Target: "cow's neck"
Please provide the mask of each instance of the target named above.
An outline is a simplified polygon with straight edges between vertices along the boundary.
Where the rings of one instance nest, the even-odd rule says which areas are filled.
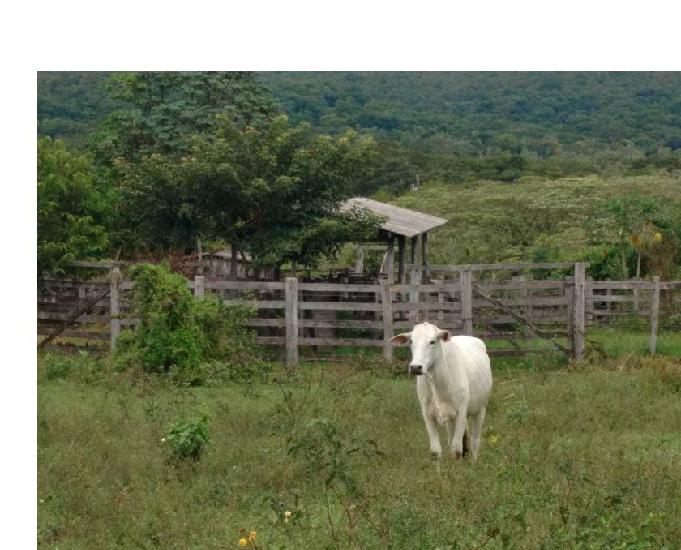
[[[436,362],[435,368],[430,369],[428,381],[432,392],[437,396],[441,393],[448,396],[448,393],[453,386],[457,384],[458,373],[457,373],[455,368],[450,368],[446,356],[443,344],[441,342],[441,356]]]

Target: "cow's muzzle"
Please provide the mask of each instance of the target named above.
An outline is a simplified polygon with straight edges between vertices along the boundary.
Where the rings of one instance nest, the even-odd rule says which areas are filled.
[[[410,364],[409,367],[409,374],[416,375],[422,375],[423,373],[423,369],[422,365],[414,365]]]

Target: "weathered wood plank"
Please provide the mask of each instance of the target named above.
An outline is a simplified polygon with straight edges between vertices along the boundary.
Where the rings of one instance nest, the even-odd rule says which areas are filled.
[[[653,291],[651,299],[650,331],[649,351],[651,355],[655,355],[656,351],[658,320],[660,297],[660,280],[659,276],[653,276]]]
[[[119,317],[120,313],[119,300],[119,284],[121,280],[120,268],[114,267],[111,272],[110,287],[110,309],[109,307],[111,317],[110,326],[110,339],[111,351],[114,351],[117,338],[119,337],[121,329],[121,325]]]
[[[408,311],[461,311],[462,307],[461,303],[457,302],[430,302],[412,303],[405,302],[401,303],[393,303],[393,311],[397,312]]]
[[[81,331],[77,330],[69,330],[67,329],[60,334],[60,337],[71,337],[87,339],[109,341],[110,339],[110,335],[109,331],[105,332]]]
[[[298,279],[294,277],[287,277],[285,283],[285,305],[286,337],[285,342],[286,347],[287,363],[288,367],[294,367],[298,365],[298,347],[299,343],[298,324],[299,301],[298,300]]]
[[[519,263],[502,263],[480,264],[467,264],[449,265],[437,264],[429,266],[430,271],[443,272],[478,271],[495,270],[513,270],[515,271],[527,269],[569,269],[573,267],[574,263],[560,262],[539,263],[529,262],[523,262]]]
[[[635,301],[633,295],[602,295],[594,294],[592,302],[597,303],[631,303]]]
[[[383,359],[389,362],[392,361],[393,355],[393,349],[390,341],[394,334],[393,322],[393,315],[392,298],[390,288],[390,280],[381,279],[380,283],[381,297],[381,305],[383,328]]]
[[[461,297],[461,312],[463,323],[464,334],[469,335],[473,335],[473,308],[474,304],[473,297],[473,275],[471,270],[465,270],[460,273]]]
[[[286,301],[282,300],[276,300],[272,301],[268,300],[264,300],[260,301],[256,300],[249,300],[231,299],[229,300],[223,300],[224,304],[230,306],[240,305],[244,305],[252,307],[256,309],[284,309],[286,305]]]
[[[419,288],[421,276],[421,272],[415,269],[410,272],[409,299],[409,305],[414,306],[419,302]],[[409,320],[416,325],[419,320],[419,311],[412,306],[408,311]],[[427,310],[422,310],[424,313],[424,318],[428,319]]]
[[[382,329],[383,325],[382,321],[366,320],[329,320],[307,319],[300,319],[299,326],[307,328],[324,328],[328,329],[339,328],[357,328],[378,329]]]
[[[37,304],[38,310],[56,312],[71,312],[78,309],[80,305],[79,301],[57,302],[50,302],[38,301]],[[92,307],[93,308],[108,310],[110,306],[110,299],[103,299],[96,302]]]
[[[256,318],[252,319],[249,319],[244,322],[245,325],[252,327],[285,327],[286,323],[284,318],[267,318],[265,319]]]
[[[198,298],[203,298],[205,294],[205,277],[201,275],[197,275],[194,279],[194,296]]]
[[[496,298],[506,306],[534,306],[532,308],[546,306],[563,306],[567,305],[567,300],[565,296],[554,296],[550,297],[534,296],[526,296],[528,297],[514,298]],[[473,302],[473,307],[477,308],[486,307],[491,307],[489,303],[486,300],[476,299]]]
[[[383,347],[383,339],[351,338],[324,338],[304,337],[299,339],[300,345],[319,346],[337,346],[360,347]]]
[[[256,336],[255,339],[258,344],[265,345],[275,345],[280,346],[285,345],[285,341],[286,341],[285,337],[265,336]]]
[[[549,290],[553,289],[558,290],[563,290],[565,286],[565,282],[562,280],[540,280],[536,281],[532,280],[525,280],[526,281],[496,282],[480,282],[476,284],[484,291],[505,290],[545,289]]]
[[[285,290],[285,282],[267,281],[223,281],[207,280],[205,283],[205,288],[213,290]]]
[[[455,330],[459,330],[463,326],[463,322],[459,320],[443,320],[442,322],[438,321],[437,325],[439,329]],[[393,325],[393,329],[397,330],[397,329],[401,330],[405,329],[409,330],[414,326],[408,319],[403,321],[394,321]]]
[[[47,311],[37,311],[37,318],[40,322],[41,320],[52,321],[58,321],[65,322],[68,318],[68,314],[64,313],[51,312]],[[109,319],[109,315],[97,315],[85,314],[78,317],[76,321],[78,323],[108,323]]]
[[[458,282],[454,285],[450,284],[420,284],[418,290],[421,293],[428,293],[447,292],[451,294],[458,294],[460,290]],[[395,284],[390,286],[390,291],[393,293],[405,293],[411,291],[412,285],[408,284]]]
[[[381,305],[374,302],[301,302],[299,305],[300,310],[334,311],[381,311]]]
[[[651,281],[590,281],[589,284],[594,290],[602,290],[604,289],[617,290],[652,289],[653,285]]]
[[[575,264],[574,281],[574,300],[573,304],[574,310],[573,318],[574,326],[574,347],[573,354],[575,359],[579,360],[583,357],[585,346],[586,320],[586,279],[585,264],[580,262]]]
[[[310,291],[319,292],[323,291],[340,292],[353,292],[364,293],[366,292],[375,293],[378,285],[372,284],[349,284],[337,283],[339,284],[331,283],[299,283],[299,289],[305,291]]]
[[[620,311],[611,311],[594,309],[591,313],[594,317],[606,317],[629,316],[650,316],[650,310],[640,310],[636,312],[632,310]]]

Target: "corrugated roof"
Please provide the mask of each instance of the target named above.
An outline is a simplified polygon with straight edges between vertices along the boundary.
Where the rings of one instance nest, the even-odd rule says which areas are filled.
[[[408,237],[413,237],[445,224],[449,220],[420,212],[376,201],[371,199],[360,197],[354,197],[343,202],[341,209],[345,211],[354,207],[365,208],[382,217],[388,219],[382,224],[382,229],[400,235]]]

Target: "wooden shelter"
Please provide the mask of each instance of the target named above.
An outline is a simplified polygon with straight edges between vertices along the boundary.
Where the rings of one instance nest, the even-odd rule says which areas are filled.
[[[410,238],[410,263],[419,266],[419,270],[428,272],[428,232],[447,223],[446,219],[409,209],[403,208],[362,197],[355,197],[344,201],[341,208],[345,211],[353,209],[366,209],[385,219],[378,234],[378,240],[385,242],[387,247],[384,263],[381,271],[386,273],[390,282],[394,282],[394,255],[395,241],[397,241],[398,283],[405,283],[406,261],[406,240]]]

